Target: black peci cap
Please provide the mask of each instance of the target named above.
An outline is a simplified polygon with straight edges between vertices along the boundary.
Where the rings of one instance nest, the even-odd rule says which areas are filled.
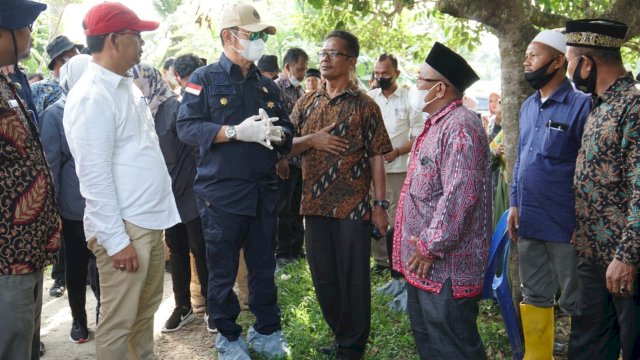
[[[565,33],[567,46],[596,48],[606,50],[619,50],[624,43],[628,27],[625,23],[604,19],[582,19],[580,20],[571,20],[566,22],[566,31]]]
[[[425,60],[425,62],[442,75],[461,92],[463,92],[480,78],[478,76],[464,58],[439,42],[436,42]]]
[[[308,77],[314,77],[321,78],[321,74],[319,70],[318,69],[310,68],[306,70],[305,74],[305,78]]]

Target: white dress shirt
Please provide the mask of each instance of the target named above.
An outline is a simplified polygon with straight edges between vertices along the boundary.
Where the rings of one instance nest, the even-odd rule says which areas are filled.
[[[413,110],[409,104],[408,91],[402,87],[398,86],[395,92],[388,98],[384,96],[381,89],[376,89],[369,92],[368,95],[373,98],[380,108],[386,129],[390,138],[393,147],[398,148],[407,142],[412,137],[417,137],[422,132],[425,123],[422,114]],[[401,173],[407,171],[409,154],[399,155],[393,162],[384,165],[387,173]]]
[[[132,78],[118,75],[90,61],[87,71],[68,94],[63,119],[65,133],[76,167],[81,193],[86,200],[84,222],[86,239],[96,236],[98,244],[104,247],[111,257],[131,243],[125,230],[124,220],[143,228],[155,230],[166,229],[179,222],[180,218],[171,188],[171,181],[161,152],[152,117],[142,93],[133,85]]]

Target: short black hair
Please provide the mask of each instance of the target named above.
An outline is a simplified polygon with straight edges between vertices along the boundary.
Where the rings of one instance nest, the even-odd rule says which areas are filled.
[[[88,48],[90,53],[99,53],[103,51],[105,42],[106,39],[109,34],[104,34],[106,35],[88,36],[86,37],[87,47]]]
[[[377,60],[378,62],[382,62],[386,60],[388,60],[391,62],[394,69],[394,70],[398,70],[398,62],[397,58],[394,55],[390,54],[384,53],[380,55]]]
[[[339,30],[334,30],[325,37],[325,41],[331,38],[337,37],[345,41],[347,45],[347,50],[350,55],[357,58],[359,55],[360,45],[357,37],[351,33],[347,31]]]
[[[622,65],[623,63],[621,54],[619,50],[612,50],[600,49],[584,47],[574,47],[575,53],[579,56],[589,56],[593,58],[596,62],[609,65]]]
[[[303,50],[299,48],[296,47],[288,49],[284,56],[283,61],[283,66],[286,64],[294,65],[298,63],[301,59],[308,61],[309,57],[307,53]]]
[[[103,50],[106,37],[110,34],[101,34],[103,35],[86,36],[86,41],[88,50],[91,54],[95,53],[99,53]],[[87,27],[83,19],[82,24],[83,29],[86,31]]]
[[[163,68],[164,70],[168,70],[173,66],[175,59],[176,58],[170,57],[166,59],[163,64]]]
[[[187,54],[176,57],[173,63],[174,72],[181,78],[186,80],[197,68],[204,66],[204,64],[200,58],[194,54]]]

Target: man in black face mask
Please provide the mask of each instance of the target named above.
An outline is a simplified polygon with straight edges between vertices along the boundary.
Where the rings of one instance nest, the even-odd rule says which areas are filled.
[[[510,196],[510,210],[508,220],[508,230],[513,241],[517,241],[519,264],[523,293],[523,301],[520,306],[526,353],[525,357],[533,359],[551,359],[554,345],[554,312],[555,295],[560,287],[562,295],[557,301],[564,312],[571,316],[575,315],[578,290],[576,271],[577,258],[570,243],[575,225],[574,199],[572,189],[577,154],[580,147],[584,125],[589,112],[589,96],[573,88],[566,77],[565,41],[562,33],[551,30],[544,30],[537,35],[528,46],[525,55],[524,67],[526,80],[537,91],[524,102],[520,111],[520,131],[517,158],[514,168]]]
[[[407,172],[408,156],[414,140],[420,133],[424,126],[422,114],[411,109],[408,98],[408,91],[398,86],[397,81],[400,74],[397,58],[390,54],[381,54],[374,66],[374,80],[379,87],[368,93],[380,107],[386,129],[393,146],[393,150],[384,155],[386,177],[386,200],[388,200],[390,225],[394,223],[397,201]],[[391,261],[388,255],[391,251],[392,230],[385,239],[372,239],[372,252],[376,265],[377,270],[382,271],[389,269]],[[404,289],[404,279],[402,275],[391,270],[394,280],[386,287],[385,292],[393,296],[397,295]]]
[[[602,19],[567,21],[566,33],[568,68],[577,87],[585,86],[593,95],[593,107],[584,130],[583,143],[578,155],[575,176],[576,227],[574,245],[578,255],[577,273],[580,283],[578,310],[581,314],[573,319],[569,350],[569,359],[617,359],[621,351],[623,359],[640,359],[640,308],[638,280],[640,261],[640,168],[640,90],[631,73],[625,70],[620,53],[628,28],[626,24]]]

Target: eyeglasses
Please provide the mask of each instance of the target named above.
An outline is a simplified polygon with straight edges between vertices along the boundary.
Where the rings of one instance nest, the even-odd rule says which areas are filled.
[[[240,29],[238,31],[248,35],[248,40],[253,41],[260,39],[264,41],[266,43],[269,37],[269,34],[263,31],[257,32],[250,32]]]
[[[338,55],[341,55],[347,57],[353,57],[351,55],[337,51],[328,51],[322,50],[317,53],[317,54],[320,59],[325,58],[323,57],[328,56],[332,59],[334,59],[338,57]]]
[[[133,31],[127,30],[123,30],[125,31],[116,32],[113,34],[126,35],[131,35],[135,37],[139,40],[142,40],[141,34],[142,33]]]

